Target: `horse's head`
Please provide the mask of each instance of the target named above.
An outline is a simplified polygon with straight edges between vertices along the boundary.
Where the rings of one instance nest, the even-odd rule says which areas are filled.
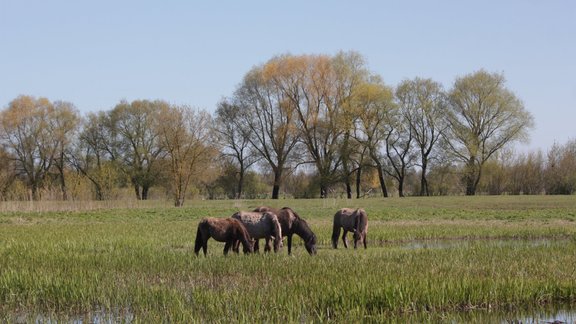
[[[246,254],[255,252],[254,251],[254,247],[256,240],[255,240],[251,238],[248,241],[249,244],[245,245],[243,249],[243,252]]]
[[[316,255],[317,251],[316,243],[317,243],[316,237],[317,236],[313,235],[305,242],[305,247],[309,254],[312,255]]]

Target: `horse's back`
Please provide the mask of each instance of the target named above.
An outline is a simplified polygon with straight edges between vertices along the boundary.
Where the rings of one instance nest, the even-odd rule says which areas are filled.
[[[274,222],[278,222],[278,219],[276,215],[270,212],[236,212],[232,217],[242,222],[252,237],[256,239],[260,238],[264,238],[269,236],[273,234],[273,230],[275,225]]]
[[[342,208],[335,214],[334,219],[334,226],[340,226],[344,228],[346,230],[350,230],[354,228],[355,224],[355,209],[347,208]]]

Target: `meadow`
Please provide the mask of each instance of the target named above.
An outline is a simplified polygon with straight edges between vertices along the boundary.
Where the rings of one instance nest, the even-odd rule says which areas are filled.
[[[40,320],[138,322],[327,322],[371,321],[382,322],[430,321],[482,321],[491,314],[513,319],[523,313],[543,309],[556,309],[572,312],[576,309],[576,196],[480,196],[339,200],[260,200],[190,201],[185,208],[170,207],[168,202],[135,202],[104,205],[83,202],[18,206],[8,203],[0,203],[0,322],[32,322]],[[208,241],[208,257],[193,255],[197,223],[204,216],[227,217],[237,210],[249,210],[261,205],[290,206],[306,219],[318,237],[319,247],[317,256],[308,256],[299,237],[294,238],[293,256],[288,256],[285,248],[278,254],[235,255],[223,256],[223,243]],[[369,216],[368,249],[344,249],[340,241],[337,251],[331,248],[332,217],[340,207],[364,207]]]

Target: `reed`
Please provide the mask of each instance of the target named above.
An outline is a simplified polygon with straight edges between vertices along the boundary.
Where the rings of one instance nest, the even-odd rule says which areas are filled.
[[[150,322],[231,321],[374,321],[440,320],[448,313],[466,314],[479,311],[518,311],[563,304],[572,309],[576,301],[576,205],[573,197],[535,197],[536,201],[518,197],[453,197],[342,201],[300,200],[281,201],[281,205],[291,206],[310,222],[320,241],[318,256],[309,257],[299,238],[295,238],[294,256],[288,256],[285,250],[278,254],[222,256],[223,244],[209,240],[208,257],[194,257],[193,245],[197,221],[204,216],[230,216],[232,212],[274,202],[266,201],[242,201],[194,202],[194,206],[180,209],[168,207],[119,208],[87,210],[13,212],[0,212],[0,321],[35,321],[39,319],[85,320],[138,321]],[[366,208],[369,218],[368,249],[330,249],[331,219],[337,209],[345,206]]]

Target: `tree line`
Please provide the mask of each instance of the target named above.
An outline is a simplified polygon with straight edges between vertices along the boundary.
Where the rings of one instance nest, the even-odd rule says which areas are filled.
[[[72,103],[22,95],[14,99],[0,113],[0,193],[3,200],[78,199],[81,191],[98,200],[115,199],[120,191],[130,190],[137,199],[148,199],[151,188],[169,195],[176,206],[182,206],[186,198],[195,195],[236,198],[263,193],[271,189],[271,197],[276,199],[285,194],[297,197],[326,197],[339,191],[351,199],[355,187],[357,198],[368,194],[386,197],[397,192],[398,196],[492,193],[530,194],[551,193],[573,194],[575,185],[576,145],[574,141],[552,147],[546,156],[541,152],[522,155],[511,153],[508,149],[514,142],[527,139],[534,120],[516,95],[506,87],[504,75],[481,70],[457,78],[449,90],[432,79],[417,78],[403,81],[395,87],[387,86],[379,75],[369,70],[363,57],[355,52],[341,52],[334,55],[283,55],[274,57],[247,72],[234,92],[220,102],[213,115],[205,111],[160,100],[122,101],[108,111],[92,112],[82,116]]]

